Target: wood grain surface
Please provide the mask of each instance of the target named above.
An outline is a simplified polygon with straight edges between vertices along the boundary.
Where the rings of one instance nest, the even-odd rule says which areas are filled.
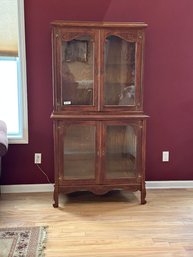
[[[98,196],[85,192],[79,192],[68,195],[60,195],[60,208],[52,208],[52,193],[9,194],[2,194],[0,202],[0,227],[26,226],[39,225],[49,225],[47,245],[45,252],[47,257],[97,257],[101,256],[106,257],[137,257],[141,256],[146,257],[193,257],[193,189],[164,189],[160,190],[147,190],[147,205],[140,205],[136,198],[139,198],[139,193],[120,192],[111,192],[103,196]]]

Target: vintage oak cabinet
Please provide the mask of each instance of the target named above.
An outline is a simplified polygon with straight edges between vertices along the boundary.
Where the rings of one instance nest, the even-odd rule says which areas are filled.
[[[143,88],[142,84],[143,64],[144,32],[147,25],[143,23],[111,22],[87,22],[55,21],[51,23],[52,29],[53,88],[53,112],[51,116],[53,121],[54,133],[55,180],[54,199],[54,207],[58,207],[58,197],[60,192],[68,193],[76,191],[88,191],[98,194],[104,194],[111,190],[141,191],[141,204],[145,203],[146,190],[145,185],[145,148],[146,116],[143,111]]]

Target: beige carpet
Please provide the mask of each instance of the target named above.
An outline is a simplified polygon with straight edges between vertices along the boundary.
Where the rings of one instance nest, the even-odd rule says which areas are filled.
[[[26,227],[4,228],[0,228],[0,257],[40,257],[44,256],[43,251],[45,247],[45,244],[47,236],[47,227],[41,226],[37,227]]]

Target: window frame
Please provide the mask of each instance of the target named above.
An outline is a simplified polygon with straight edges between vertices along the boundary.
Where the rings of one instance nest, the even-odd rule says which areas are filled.
[[[28,144],[29,140],[28,135],[28,115],[27,94],[27,84],[26,63],[26,59],[25,32],[25,28],[24,7],[24,0],[17,0],[18,12],[18,55],[16,63],[17,61],[18,76],[17,80],[18,86],[18,110],[19,108],[18,115],[19,115],[18,119],[19,126],[19,130],[18,134],[9,134],[8,132],[8,140],[9,144]]]

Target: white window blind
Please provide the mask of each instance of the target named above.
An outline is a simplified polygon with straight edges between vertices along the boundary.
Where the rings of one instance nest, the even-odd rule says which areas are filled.
[[[1,34],[0,41],[0,55],[3,56],[18,56],[18,7],[17,0],[0,0],[0,36]]]

